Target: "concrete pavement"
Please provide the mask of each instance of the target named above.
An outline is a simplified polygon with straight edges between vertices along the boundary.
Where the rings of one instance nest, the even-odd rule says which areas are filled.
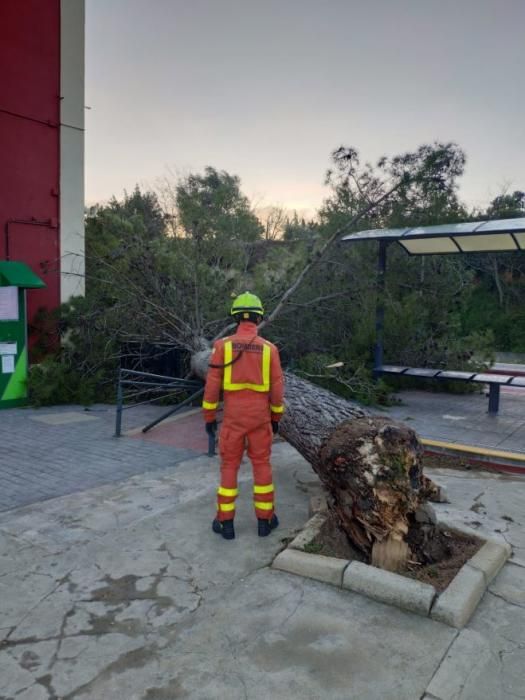
[[[491,416],[487,413],[488,399],[484,394],[475,393],[467,394],[453,394],[415,390],[408,390],[397,393],[397,397],[401,403],[381,410],[373,409],[379,413],[385,413],[413,427],[421,437],[453,443],[460,443],[525,454],[525,389],[515,389],[502,387],[501,391],[500,412],[495,416]]]
[[[357,594],[267,568],[274,556],[308,517],[308,500],[319,485],[309,466],[289,445],[278,443],[274,452],[278,507],[283,526],[265,540],[257,538],[251,506],[251,479],[247,465],[243,468],[235,542],[226,542],[210,531],[218,466],[217,459],[198,457],[113,483],[0,514],[0,663],[0,700],[37,700],[121,700],[168,700],[172,698],[262,700],[271,697],[314,700],[417,700],[423,698],[486,700],[525,697],[523,670],[525,663],[525,569],[519,559],[503,568],[466,629],[460,633],[437,622],[376,603]],[[435,477],[447,486],[452,503],[443,505],[450,517],[469,520],[472,526],[499,532],[520,550],[523,545],[524,480],[496,475],[459,477],[442,469]],[[468,509],[481,501],[475,512]]]

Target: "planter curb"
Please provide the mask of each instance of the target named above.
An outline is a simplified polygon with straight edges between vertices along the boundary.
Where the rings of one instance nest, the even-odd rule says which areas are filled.
[[[365,595],[378,601],[392,605],[423,615],[428,616],[433,602],[437,594],[436,590],[433,586],[387,571],[359,562],[354,561],[346,568],[343,578],[343,588]]]
[[[274,559],[273,568],[334,585],[369,597],[380,602],[398,607],[430,618],[456,628],[460,629],[467,623],[481,599],[487,587],[511,556],[512,550],[509,544],[485,536],[469,527],[442,518],[438,520],[437,526],[465,536],[473,537],[480,541],[480,548],[473,557],[464,564],[444,591],[438,594],[434,586],[357,561],[351,561],[305,552],[304,548],[319,534],[327,515],[322,509],[310,518],[303,529],[288,546]]]
[[[274,560],[272,566],[273,568],[331,584],[340,587],[342,586],[343,574],[349,562],[345,560],[313,554],[309,554],[295,549],[288,549],[282,551]]]
[[[485,576],[481,570],[473,568],[466,562],[446,589],[440,594],[433,607],[430,614],[431,618],[457,628],[462,628],[467,623],[482,597],[486,589]]]
[[[319,533],[326,519],[326,514],[322,512],[318,512],[308,520],[305,526],[288,546],[291,549],[303,551],[305,546],[309,544]]]

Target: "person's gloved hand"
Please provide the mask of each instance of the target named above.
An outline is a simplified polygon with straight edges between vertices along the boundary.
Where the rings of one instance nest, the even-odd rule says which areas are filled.
[[[274,435],[278,433],[279,429],[279,423],[276,421],[271,421],[272,431]]]
[[[214,436],[217,430],[217,422],[215,419],[214,421],[206,422],[205,427],[206,432],[208,435],[212,435]]]

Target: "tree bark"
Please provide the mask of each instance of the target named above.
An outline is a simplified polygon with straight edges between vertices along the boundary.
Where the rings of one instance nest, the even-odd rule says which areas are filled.
[[[415,432],[409,427],[387,417],[372,415],[361,407],[290,373],[286,373],[286,411],[281,422],[281,434],[312,466],[325,488],[329,510],[354,547],[358,548],[367,560],[378,566],[392,570],[401,570],[409,558],[418,556],[410,548],[406,540],[410,528],[415,526],[415,513],[424,502],[429,485],[422,472],[422,447]]]

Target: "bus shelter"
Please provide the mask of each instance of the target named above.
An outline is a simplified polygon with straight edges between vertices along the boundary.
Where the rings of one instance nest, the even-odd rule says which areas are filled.
[[[448,370],[386,366],[383,362],[384,304],[385,277],[387,266],[387,249],[390,244],[400,245],[408,255],[457,255],[525,251],[525,217],[417,227],[365,230],[345,236],[342,241],[346,243],[356,243],[364,241],[378,241],[377,282],[377,295],[375,321],[374,372],[376,376],[385,373],[441,379],[456,379],[490,384],[489,413],[497,413],[499,405],[499,387],[504,384],[524,386],[523,378],[506,376],[498,380],[487,381],[488,375]]]

